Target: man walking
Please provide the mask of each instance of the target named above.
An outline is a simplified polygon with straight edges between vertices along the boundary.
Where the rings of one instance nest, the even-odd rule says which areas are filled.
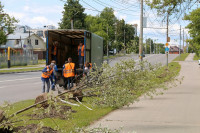
[[[73,86],[73,82],[76,72],[76,70],[75,63],[72,63],[72,59],[70,56],[68,59],[68,63],[64,64],[63,67],[63,73],[65,85],[64,84],[65,89],[67,87],[69,89],[71,89]],[[68,86],[67,84],[68,82]]]
[[[50,65],[45,67],[42,71],[42,77],[41,75],[42,84],[42,88],[43,86],[42,91],[44,94],[45,92],[45,82],[47,86],[47,91],[46,92],[48,93],[50,88],[50,84],[49,79],[53,71],[53,66],[51,63]]]

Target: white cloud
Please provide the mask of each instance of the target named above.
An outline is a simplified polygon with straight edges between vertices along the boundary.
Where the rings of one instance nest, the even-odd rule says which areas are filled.
[[[118,14],[118,12],[116,11],[114,11],[114,15],[117,16]]]
[[[29,11],[30,9],[30,7],[28,6],[24,6],[23,10],[24,8],[24,11]]]
[[[22,19],[27,16],[26,15],[26,14],[22,12],[8,12],[9,15],[16,18],[17,19],[21,20]]]
[[[126,20],[127,16],[125,15],[120,15],[119,17],[120,21],[122,19]]]

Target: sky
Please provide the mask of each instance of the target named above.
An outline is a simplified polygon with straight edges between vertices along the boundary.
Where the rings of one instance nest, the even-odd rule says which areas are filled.
[[[0,0],[4,6],[4,11],[10,15],[13,16],[19,20],[18,24],[23,25],[27,25],[33,28],[41,28],[47,25],[53,25],[57,27],[62,18],[62,14],[64,5],[64,2],[60,0]],[[99,14],[106,7],[111,7],[114,9],[114,13],[118,19],[123,19],[129,24],[138,24],[138,28],[137,30],[139,36],[140,16],[140,4],[139,0],[84,0],[80,0],[80,4],[85,8],[85,14],[89,14],[94,16]],[[169,29],[169,35],[171,38],[170,44],[176,45],[180,44],[180,24],[184,28],[188,23],[187,21],[172,19],[174,20],[170,20]],[[147,27],[166,28],[166,22],[162,22],[163,20],[162,18],[157,16],[156,10],[152,10],[148,7],[144,5],[144,16],[147,17]],[[144,40],[148,38],[152,38],[155,42],[160,43],[166,43],[166,29],[160,29],[144,28]],[[187,28],[184,30],[185,36],[189,37]],[[193,10],[198,6],[194,5]]]

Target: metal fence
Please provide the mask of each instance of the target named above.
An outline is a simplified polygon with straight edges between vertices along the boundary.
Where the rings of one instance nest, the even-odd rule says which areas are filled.
[[[35,55],[11,55],[10,58],[11,66],[18,66],[33,65],[38,64],[38,56],[37,54]],[[7,61],[8,57],[6,56],[0,56],[0,68],[6,68],[8,63],[8,59]]]

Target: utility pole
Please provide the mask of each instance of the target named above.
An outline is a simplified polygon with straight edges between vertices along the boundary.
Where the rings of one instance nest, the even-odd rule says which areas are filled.
[[[147,54],[147,41],[146,39],[145,48],[145,54]]]
[[[183,54],[184,52],[184,40],[185,42],[184,37],[184,28],[183,31]]]
[[[73,30],[74,29],[73,26],[73,19],[71,19],[71,29]]]
[[[124,46],[126,46],[125,43],[125,27],[124,30]]]
[[[151,53],[151,39],[150,41],[150,55]]]
[[[181,55],[181,24],[180,26],[180,39],[179,52],[179,58]]]
[[[109,39],[107,40],[107,63],[108,63],[109,50],[108,50],[109,47],[108,46],[109,45]],[[108,25],[107,25],[107,36],[108,36]],[[109,38],[109,37],[108,38]]]
[[[140,20],[140,32],[139,45],[139,56],[141,61],[143,61],[143,0],[141,0],[141,7]]]
[[[169,13],[167,11],[167,30],[166,43],[168,43],[168,33],[169,29],[168,31],[169,19]],[[168,68],[168,54],[170,53],[166,52],[167,61],[166,64]],[[166,47],[168,47],[167,45]]]

